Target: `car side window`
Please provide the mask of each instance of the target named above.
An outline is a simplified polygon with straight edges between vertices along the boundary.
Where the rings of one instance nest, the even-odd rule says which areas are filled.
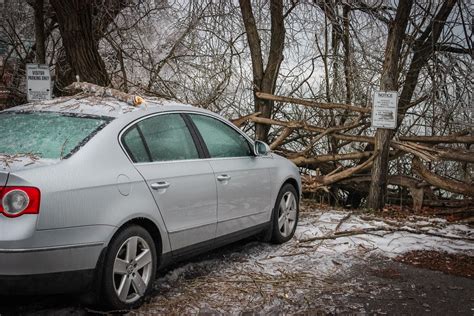
[[[122,138],[123,139],[123,143],[127,150],[133,161],[137,163],[142,162],[150,162],[150,157],[145,146],[138,130],[137,126],[135,126],[127,131]]]
[[[182,117],[178,114],[166,114],[162,115],[159,115],[140,121],[137,125],[141,132],[145,140],[146,146],[148,147],[152,161],[166,161],[175,160],[198,159],[199,155],[191,135]]]
[[[191,117],[202,137],[212,158],[229,157],[235,157],[254,156],[249,143],[245,137],[226,124],[216,119],[207,116],[194,114],[188,115]]]

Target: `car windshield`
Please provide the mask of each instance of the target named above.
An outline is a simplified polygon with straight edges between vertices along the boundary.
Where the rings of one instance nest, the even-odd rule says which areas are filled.
[[[0,114],[0,154],[14,155],[19,154],[31,154],[39,157],[49,159],[57,159],[66,158],[87,142],[95,133],[106,125],[111,120],[110,118],[72,115],[63,113],[45,112],[4,112]]]

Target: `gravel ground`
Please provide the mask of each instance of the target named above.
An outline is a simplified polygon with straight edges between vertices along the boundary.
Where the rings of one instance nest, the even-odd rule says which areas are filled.
[[[283,245],[270,245],[250,240],[234,244],[194,259],[194,261],[172,267],[156,280],[153,293],[142,307],[129,313],[131,315],[166,314],[264,314],[268,313],[353,314],[449,314],[474,315],[474,283],[472,279],[419,268],[391,260],[410,251],[426,250],[462,254],[472,259],[474,252],[471,230],[469,226],[448,223],[442,220],[416,217],[401,223],[389,222],[385,220],[346,212],[330,210],[305,211],[304,207],[300,224],[294,239]],[[75,296],[61,296],[23,297],[0,297],[0,315],[84,315],[92,311],[81,305]],[[439,236],[448,235],[450,239]]]

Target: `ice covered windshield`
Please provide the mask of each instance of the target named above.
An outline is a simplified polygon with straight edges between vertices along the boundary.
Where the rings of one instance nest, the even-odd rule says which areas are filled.
[[[108,123],[111,119],[99,117],[81,116],[50,112],[4,112],[0,114],[0,154],[6,154],[10,155],[21,154],[34,154],[41,158],[54,159],[58,159],[66,157],[82,145],[98,130]]]

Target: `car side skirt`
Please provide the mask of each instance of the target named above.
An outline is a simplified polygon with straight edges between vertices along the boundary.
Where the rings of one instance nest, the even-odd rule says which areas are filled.
[[[163,255],[160,261],[160,265],[159,270],[163,270],[171,265],[194,257],[209,251],[232,243],[255,235],[266,230],[270,227],[271,223],[267,221],[267,223],[260,224],[246,229],[221,236],[211,240],[202,242],[191,246],[185,247]]]

